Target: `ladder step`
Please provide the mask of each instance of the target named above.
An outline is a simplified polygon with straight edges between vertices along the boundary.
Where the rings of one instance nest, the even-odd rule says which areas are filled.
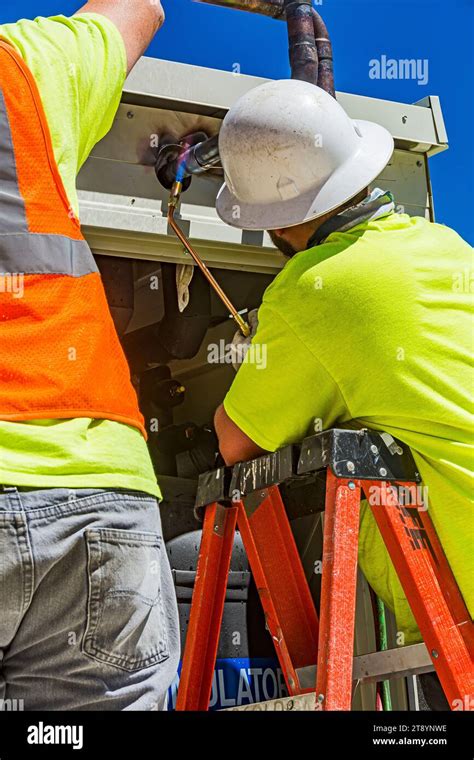
[[[227,708],[218,712],[237,711],[277,711],[281,712],[300,711],[314,711],[315,707],[315,692],[286,697],[282,697],[276,699],[234,707]]]
[[[365,654],[354,657],[353,664],[353,681],[368,683],[399,678],[409,675],[415,675],[433,671],[434,667],[428,651],[424,643]],[[301,687],[305,689],[313,689],[316,681],[316,666],[310,666],[297,669]]]
[[[420,674],[433,671],[434,667],[427,649],[424,643],[361,655],[354,657],[353,680],[368,683]],[[313,711],[315,707],[315,693],[312,691],[307,693],[260,702],[237,707],[227,708],[227,711]],[[314,690],[316,678],[316,666],[310,666],[297,669],[301,687]]]

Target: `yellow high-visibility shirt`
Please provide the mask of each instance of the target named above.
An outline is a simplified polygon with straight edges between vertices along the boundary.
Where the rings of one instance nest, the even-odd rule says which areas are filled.
[[[223,404],[228,415],[258,446],[272,451],[303,438],[316,417],[322,429],[333,427],[365,427],[388,432],[411,448],[427,494],[429,513],[471,615],[474,611],[473,394],[472,248],[450,229],[423,219],[394,213],[330,235],[322,244],[294,255],[266,291],[259,312],[259,325],[255,338],[254,360],[243,363]],[[369,507],[362,504],[359,562],[370,584],[395,613],[399,630],[404,632],[406,644],[420,640],[420,634]]]
[[[37,83],[51,133],[55,157],[70,203],[78,215],[76,176],[94,146],[110,129],[119,104],[126,73],[126,52],[121,34],[110,20],[99,14],[83,14],[70,18],[62,16],[24,20],[11,24],[0,25],[0,36],[12,43],[28,65]],[[0,421],[0,483],[31,487],[110,488],[124,488],[143,491],[159,497],[160,493],[146,444],[138,429],[114,421],[78,418],[72,419],[27,421],[23,422]]]

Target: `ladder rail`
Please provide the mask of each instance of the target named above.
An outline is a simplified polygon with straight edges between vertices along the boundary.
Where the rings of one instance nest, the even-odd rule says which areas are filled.
[[[360,489],[354,482],[336,478],[329,470],[327,476],[323,547],[322,578],[320,610],[320,628],[316,688],[316,708],[326,710],[350,710],[352,699],[352,680],[356,598]]]
[[[351,710],[353,680],[356,582],[361,493],[365,495],[408,600],[451,708],[462,709],[463,699],[474,700],[474,626],[425,505],[418,496],[419,475],[410,452],[387,435],[371,431],[350,431],[333,429],[304,439],[296,462],[294,446],[235,466],[230,474],[225,467],[204,475],[195,505],[206,509],[176,709],[208,709],[225,599],[235,529],[239,528],[289,692],[317,710]],[[299,477],[319,476],[326,474],[326,507],[323,547],[323,566],[319,626],[314,604],[279,489],[280,483]],[[424,659],[415,661],[414,671],[425,672],[431,668]],[[316,700],[306,692],[315,690],[308,679],[316,666]],[[380,652],[366,656],[380,670]],[[407,660],[402,653],[396,669],[401,673]],[[399,493],[410,493],[409,503],[399,497]],[[396,652],[387,652],[383,658],[396,657]],[[375,488],[378,498],[375,504],[371,498]]]
[[[227,507],[215,502],[206,508],[190,614],[176,704],[176,711],[208,710],[225,601],[227,579],[230,567],[237,514],[237,506]]]
[[[302,692],[295,669],[315,664],[318,644],[318,618],[298,551],[278,487],[273,486],[258,493],[257,504],[244,500],[240,501],[237,522],[264,612],[289,693],[293,694]]]
[[[445,559],[439,564],[442,550],[438,540],[434,541],[435,531],[424,505],[419,504],[413,509],[406,509],[394,492],[389,500],[386,488],[381,487],[378,481],[360,481],[366,497],[374,487],[380,489],[380,506],[371,504],[372,511],[423,638],[430,653],[447,699],[453,710],[459,700],[474,697],[474,664],[473,653],[466,642],[467,631],[463,637],[461,630],[464,626],[473,628],[470,618],[459,622],[459,611],[464,605],[460,592]],[[449,596],[444,594],[440,582],[449,585]],[[402,488],[408,488],[409,483],[403,482],[396,484]]]

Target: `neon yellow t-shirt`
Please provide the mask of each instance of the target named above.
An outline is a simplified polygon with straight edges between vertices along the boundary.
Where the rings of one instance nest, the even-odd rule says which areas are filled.
[[[316,417],[323,427],[366,427],[387,432],[410,446],[427,491],[430,514],[471,615],[474,611],[474,555],[472,371],[473,326],[470,281],[472,250],[454,231],[419,218],[393,214],[329,236],[323,244],[299,253],[290,260],[265,292],[254,343],[260,346],[252,352],[256,363],[243,363],[224,402],[227,414],[256,444],[269,451],[302,439]],[[420,640],[420,634],[369,507],[362,504],[359,562],[370,584],[396,614],[398,629],[404,632],[406,645]]]
[[[37,82],[51,133],[55,157],[70,202],[78,215],[76,176],[94,146],[110,129],[119,104],[126,73],[126,55],[123,40],[116,26],[105,17],[97,14],[83,14],[70,18],[60,16],[23,20],[13,24],[0,25],[0,35],[12,43],[28,65]],[[144,491],[159,497],[160,493],[145,441],[137,429],[114,421],[79,418],[62,420],[45,420],[21,422],[0,421],[0,483],[34,487],[107,488],[124,488]]]

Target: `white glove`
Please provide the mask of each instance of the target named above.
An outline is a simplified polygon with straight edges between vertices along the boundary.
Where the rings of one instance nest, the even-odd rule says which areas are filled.
[[[241,365],[250,346],[252,339],[256,333],[258,325],[258,309],[253,309],[248,314],[248,322],[251,329],[250,335],[247,337],[243,336],[239,329],[236,333],[232,341],[231,348],[232,364],[235,371],[237,372]]]

